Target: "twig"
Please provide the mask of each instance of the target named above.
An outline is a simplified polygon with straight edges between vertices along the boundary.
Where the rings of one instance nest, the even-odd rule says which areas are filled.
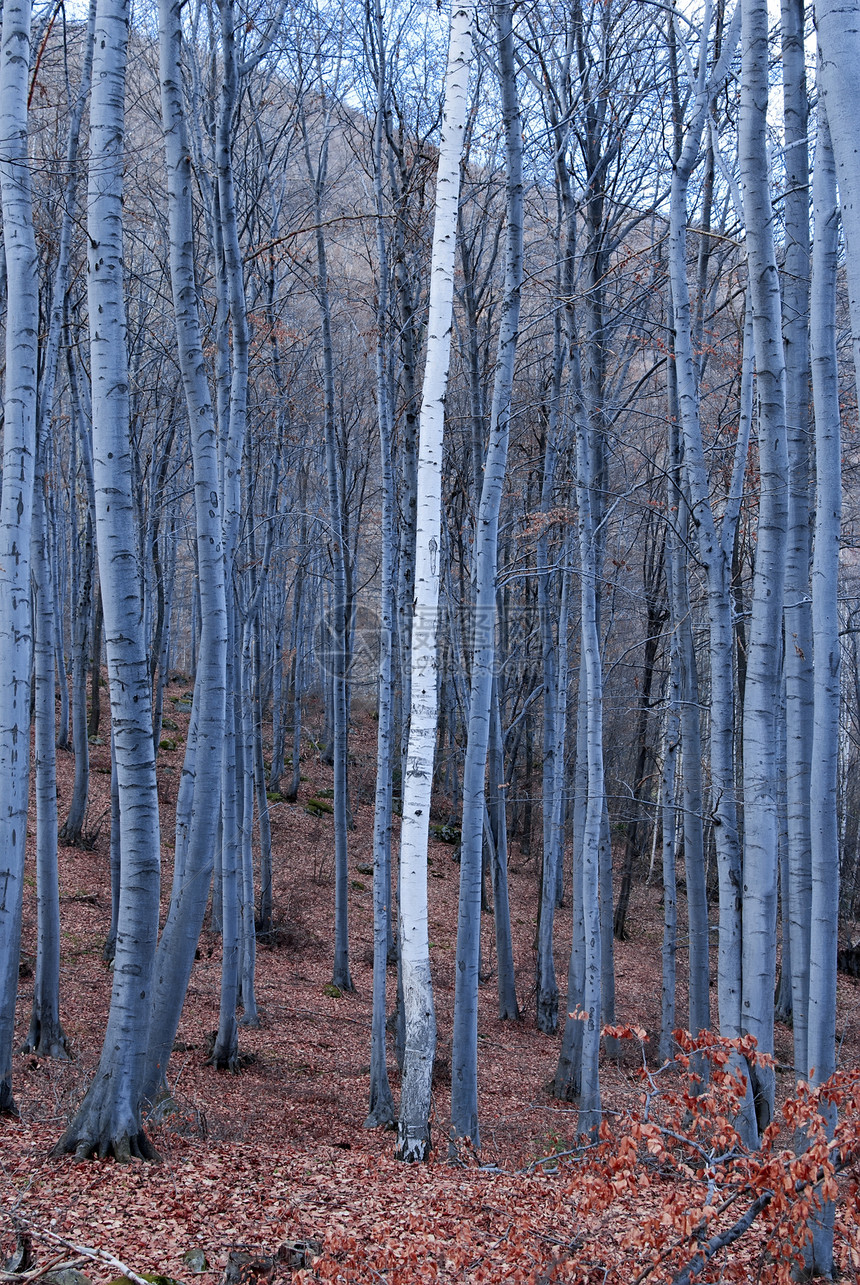
[[[61,1263],[71,1267],[81,1260],[77,1259],[68,1264],[66,1254],[59,1254],[49,1260],[45,1265],[22,1272],[0,1271],[0,1281],[13,1282],[34,1281],[48,1274]]]
[[[57,1233],[38,1226],[20,1214],[16,1214],[15,1221],[20,1223],[27,1227],[36,1238],[54,1241],[75,1253],[78,1257],[107,1262],[137,1285],[152,1285],[146,1279],[129,1268],[120,1260],[105,1250],[84,1246],[68,1240]],[[20,1276],[14,1279],[25,1279]]]

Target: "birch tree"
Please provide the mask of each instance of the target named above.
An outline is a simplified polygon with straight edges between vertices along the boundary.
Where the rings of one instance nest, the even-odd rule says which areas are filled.
[[[396,1154],[405,1161],[422,1161],[429,1155],[431,1082],[436,1040],[436,1025],[430,972],[427,902],[427,854],[437,710],[437,617],[441,563],[441,478],[445,401],[449,368],[460,169],[468,96],[473,14],[472,4],[455,0],[451,11],[442,131],[438,160],[426,359],[420,421],[417,487],[417,524],[414,601],[411,636],[411,702],[407,762],[404,780],[400,857],[400,944],[405,1022],[405,1050]]]

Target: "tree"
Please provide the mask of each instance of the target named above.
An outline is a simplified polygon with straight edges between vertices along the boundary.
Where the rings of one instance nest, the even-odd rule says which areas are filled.
[[[129,436],[129,387],[123,273],[122,182],[129,8],[124,0],[102,0],[98,3],[90,117],[89,178],[87,211],[88,269],[96,523],[120,809],[122,864],[119,912],[110,1013],[98,1070],[75,1116],[55,1148],[55,1155],[70,1151],[80,1158],[110,1154],[121,1160],[155,1154],[142,1128],[141,1098],[152,995],[151,987],[158,923],[160,832],[152,731],[151,690],[136,569],[139,555],[134,518],[131,446]]]
[[[758,407],[758,438],[760,486],[755,565],[744,699],[743,740],[744,834],[743,879],[743,929],[741,1019],[744,1032],[756,1036],[760,1052],[773,1054],[778,844],[777,714],[781,692],[781,637],[788,509],[788,459],[785,424],[785,374],[780,293],[773,233],[774,218],[769,189],[766,144],[768,85],[768,19],[766,2],[742,0],[742,81],[738,147],[746,229],[746,247],[754,336]],[[759,1129],[769,1125],[774,1109],[774,1074],[768,1063],[762,1062],[750,1067]]]
[[[170,234],[170,270],[179,357],[187,408],[193,462],[198,580],[201,604],[201,626],[191,730],[187,744],[177,815],[174,878],[168,917],[160,940],[155,973],[153,1004],[144,1093],[151,1102],[162,1088],[209,895],[218,831],[219,810],[212,802],[220,797],[226,698],[227,630],[222,515],[215,420],[204,361],[195,276],[190,152],[182,83],[180,5],[164,2],[159,11],[159,62],[167,169],[168,218]]]
[[[427,850],[437,707],[436,619],[441,565],[441,473],[445,403],[449,366],[453,281],[462,144],[466,116],[473,13],[471,4],[456,1],[451,11],[442,131],[438,161],[426,363],[421,408],[418,463],[415,592],[411,634],[411,702],[408,749],[403,798],[400,857],[400,946],[406,1036],[397,1147],[399,1158],[412,1162],[428,1158],[431,1082],[436,1040],[436,1026],[429,963],[427,904]]]
[[[452,1065],[452,1147],[457,1139],[470,1138],[475,1148],[480,1145],[477,1108],[477,1040],[482,868],[487,801],[485,780],[493,703],[494,671],[496,660],[496,614],[499,516],[507,462],[515,356],[518,337],[523,261],[522,129],[515,69],[511,7],[503,0],[494,6],[499,82],[505,130],[506,158],[506,226],[505,277],[487,452],[485,458],[476,536],[475,646],[473,651],[467,746],[463,790],[463,808]],[[507,915],[507,905],[496,905],[496,914]]]
[[[836,1071],[836,959],[839,894],[839,846],[837,823],[840,687],[840,646],[837,602],[842,491],[842,453],[836,334],[836,294],[838,278],[838,213],[835,169],[825,108],[819,106],[814,193],[813,292],[811,314],[812,373],[815,425],[816,498],[812,590],[812,616],[814,652],[813,729],[809,806],[811,825],[809,973],[806,990],[809,1006],[804,1027],[808,1034],[807,1069],[810,1084],[821,1085]],[[810,1269],[830,1277],[833,1270],[833,1204],[827,1202],[813,1225]],[[836,1123],[833,1103],[823,1106],[825,1122],[831,1134]]]
[[[0,777],[3,793],[0,811],[3,893],[0,902],[0,1113],[15,1111],[11,1077],[19,956],[29,774],[30,678],[32,640],[30,614],[30,538],[36,447],[36,396],[38,321],[37,267],[27,135],[27,108],[31,7],[27,0],[14,0],[4,6],[0,44],[0,172],[7,297],[2,490],[0,497],[0,645],[4,659],[4,680],[0,687]]]

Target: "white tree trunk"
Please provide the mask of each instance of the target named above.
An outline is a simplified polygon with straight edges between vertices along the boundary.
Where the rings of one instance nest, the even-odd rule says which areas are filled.
[[[11,1084],[15,1009],[17,992],[29,774],[30,673],[32,643],[30,597],[30,535],[36,443],[35,433],[38,323],[38,268],[32,217],[31,183],[27,152],[27,108],[30,28],[30,0],[12,0],[4,5],[0,46],[0,171],[7,296],[2,478],[0,505],[0,649],[4,676],[0,688],[0,956],[0,1113],[15,1110]]]
[[[783,333],[786,367],[786,426],[790,467],[790,480],[785,592],[784,654],[785,680],[787,849],[789,932],[783,952],[782,976],[790,973],[795,1066],[802,1077],[807,1064],[807,1019],[809,960],[810,844],[809,776],[812,757],[813,694],[812,666],[813,648],[810,604],[809,439],[809,280],[810,268],[809,213],[808,102],[805,69],[804,0],[782,0],[782,54],[785,142],[785,255],[783,279]]]
[[[430,972],[427,902],[427,855],[429,816],[437,719],[437,619],[441,554],[441,482],[444,417],[449,364],[461,155],[467,107],[473,12],[471,0],[453,0],[441,141],[438,163],[426,357],[419,440],[415,590],[412,622],[410,727],[402,813],[400,860],[400,939],[406,1034],[397,1152],[402,1160],[426,1160],[429,1148],[429,1121],[436,1027]]]
[[[812,595],[814,654],[814,723],[809,805],[811,821],[811,882],[808,1038],[808,1081],[821,1085],[836,1069],[836,962],[839,897],[839,842],[837,816],[840,696],[840,655],[838,586],[841,509],[841,436],[836,331],[836,297],[839,258],[835,171],[826,114],[819,112],[814,189],[813,294],[811,312],[812,369],[815,424],[816,495]],[[834,1208],[830,1202],[813,1221],[812,1263],[807,1263],[816,1274],[832,1276]],[[824,1107],[832,1127],[835,1122],[835,1107]]]
[[[464,785],[452,1059],[451,1128],[452,1148],[457,1138],[470,1138],[475,1149],[480,1145],[478,1118],[477,1052],[483,838],[486,807],[486,775],[496,654],[496,586],[498,555],[498,523],[507,464],[515,357],[518,339],[523,257],[522,131],[515,68],[511,9],[508,0],[498,0],[495,9],[500,91],[506,139],[506,262],[488,447],[484,467],[476,535],[476,613]]]
[[[217,840],[225,714],[226,664],[226,612],[222,528],[215,421],[201,339],[194,261],[191,160],[182,84],[180,4],[177,0],[162,0],[159,11],[159,49],[163,129],[166,153],[170,271],[179,358],[189,424],[193,465],[198,581],[201,605],[201,632],[194,693],[194,707],[183,769],[183,794],[190,795],[186,809],[178,806],[174,877],[170,905],[157,956],[152,1021],[147,1059],[145,1094],[152,1101],[162,1086],[183,1004],[210,887]]]
[[[708,107],[729,66],[739,35],[737,12],[725,39],[719,63],[707,79],[710,5],[704,14],[698,60],[700,72],[690,122],[684,135],[679,135],[671,189],[669,253],[678,405],[683,438],[685,479],[698,555],[706,573],[711,701],[710,759],[712,808],[714,813],[719,882],[718,1001],[721,1032],[736,1038],[741,1030],[741,875],[734,774],[733,646],[730,589],[730,555],[734,527],[727,511],[719,532],[711,504],[702,434],[686,262],[687,188],[698,156]]]
[[[818,0],[814,9],[818,48],[817,81],[825,106],[835,159],[842,222],[847,249],[845,263],[849,297],[856,383],[860,390],[860,153],[857,148],[857,138],[860,131],[860,0]]]
[[[124,108],[129,9],[124,0],[99,0],[90,117],[90,155],[88,209],[88,285],[97,538],[120,806],[122,863],[119,915],[111,1006],[99,1070],[77,1114],[55,1150],[84,1156],[111,1153],[122,1159],[152,1154],[141,1125],[141,1094],[151,1001],[151,983],[158,922],[160,837],[152,733],[151,692],[141,611],[129,424],[129,388],[123,277],[122,175],[124,152]]]
[[[756,359],[760,491],[751,621],[748,640],[743,729],[744,851],[743,878],[742,1023],[744,1031],[755,1036],[761,1053],[773,1054],[779,815],[777,751],[781,697],[783,600],[788,510],[788,461],[785,424],[785,375],[779,278],[775,254],[766,139],[768,94],[768,18],[766,0],[743,0],[742,82],[738,142]],[[758,1128],[764,1129],[773,1117],[775,1081],[771,1067],[750,1067]]]

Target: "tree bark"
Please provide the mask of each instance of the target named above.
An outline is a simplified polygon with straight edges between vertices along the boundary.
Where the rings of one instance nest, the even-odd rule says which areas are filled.
[[[129,431],[129,394],[123,278],[122,170],[124,151],[124,108],[129,14],[125,0],[98,0],[91,109],[88,211],[88,290],[93,406],[93,434],[97,537],[110,685],[112,726],[115,739],[122,840],[122,879],[111,1005],[102,1054],[96,1075],[73,1121],[55,1148],[55,1154],[73,1152],[79,1157],[111,1154],[121,1160],[154,1154],[141,1124],[141,1092],[151,1004],[151,985],[158,921],[160,840],[151,711],[151,693],[136,569],[140,564],[136,538]]]
[[[451,14],[442,133],[438,162],[426,361],[420,427],[417,496],[416,564],[411,639],[411,701],[407,767],[405,771],[400,859],[400,944],[406,1036],[397,1149],[399,1158],[409,1161],[426,1160],[430,1143],[431,1080],[436,1040],[436,1025],[430,973],[427,900],[427,848],[437,709],[437,618],[441,556],[441,479],[445,397],[448,381],[461,153],[466,118],[473,12],[470,0],[457,0]]]
[[[0,503],[0,645],[4,678],[0,688],[0,876],[4,890],[0,902],[0,1113],[16,1111],[12,1090],[12,1052],[18,976],[29,779],[30,682],[32,643],[30,601],[30,543],[36,445],[36,401],[38,353],[38,266],[33,226],[30,169],[28,159],[27,108],[31,7],[27,0],[6,0],[3,10],[0,56],[0,183],[6,275],[6,340],[2,476]]]
[[[744,847],[743,880],[742,1028],[756,1037],[760,1053],[773,1054],[779,818],[778,813],[777,746],[782,675],[782,634],[788,506],[788,461],[785,422],[785,367],[782,336],[780,290],[775,254],[766,144],[768,89],[768,14],[765,0],[742,0],[743,22],[741,101],[738,138],[756,362],[760,490],[756,553],[744,699],[743,734]],[[770,1124],[774,1109],[775,1076],[772,1069],[759,1064],[749,1067],[759,1130]]]
[[[518,336],[523,259],[522,129],[516,80],[510,0],[496,0],[495,15],[499,81],[506,141],[506,266],[490,424],[476,534],[476,584],[474,645],[464,783],[452,1057],[451,1142],[455,1152],[457,1139],[469,1138],[474,1148],[479,1148],[477,1072],[477,1043],[483,841],[486,806],[486,775],[496,653],[496,608],[499,516],[507,464],[514,366]]]

